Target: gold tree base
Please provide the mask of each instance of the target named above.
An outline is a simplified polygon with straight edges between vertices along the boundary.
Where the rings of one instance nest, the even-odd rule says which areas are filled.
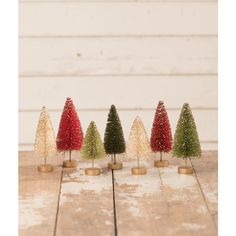
[[[147,174],[147,169],[144,167],[135,167],[131,169],[132,176],[133,175],[143,175]]]
[[[38,171],[43,173],[52,172],[53,170],[53,166],[49,164],[46,164],[38,166]]]
[[[85,171],[85,175],[92,176],[96,176],[101,174],[101,170],[98,168],[86,168]]]
[[[169,161],[167,160],[161,160],[163,161],[158,160],[156,161],[154,161],[154,166],[157,167],[168,167],[169,165]]]
[[[119,170],[123,168],[123,164],[120,162],[116,163],[108,163],[108,168],[114,170]]]
[[[63,161],[63,167],[66,168],[74,168],[78,166],[78,162],[75,160],[74,160],[69,161],[71,160],[65,160],[67,161]]]
[[[190,166],[182,166],[178,167],[178,173],[181,174],[192,174],[193,172],[193,168]]]

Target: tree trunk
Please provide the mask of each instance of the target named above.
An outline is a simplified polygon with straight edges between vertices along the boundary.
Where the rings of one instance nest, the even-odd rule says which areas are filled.
[[[160,161],[162,161],[162,152],[160,152]]]
[[[69,152],[69,161],[71,161],[71,149]]]
[[[187,158],[185,158],[185,166],[187,166]]]
[[[44,158],[45,166],[46,164],[46,158]]]
[[[140,160],[139,159],[139,155],[137,159],[138,163],[138,167],[139,169],[139,164]]]
[[[92,168],[94,168],[94,159],[92,159]]]
[[[116,154],[114,154],[114,164],[116,164]]]

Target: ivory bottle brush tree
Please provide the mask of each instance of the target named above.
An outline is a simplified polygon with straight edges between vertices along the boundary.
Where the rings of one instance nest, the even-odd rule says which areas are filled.
[[[57,152],[56,146],[56,142],[53,127],[50,118],[50,116],[45,107],[42,107],[41,113],[39,119],[36,135],[34,147],[35,154],[41,158],[44,158],[44,164],[38,166],[38,171],[41,172],[49,172],[53,171],[53,167],[51,164],[47,164],[47,158],[51,156],[54,156]]]
[[[160,154],[160,159],[154,161],[154,166],[159,167],[167,167],[169,164],[168,160],[163,160],[162,155],[163,153],[167,153],[171,151],[172,149],[172,136],[168,115],[163,102],[159,101],[155,114],[151,134],[151,141],[150,139],[151,147],[152,151],[156,153],[159,152]]]
[[[126,148],[124,136],[121,123],[115,106],[113,105],[112,105],[109,112],[105,131],[104,142],[105,152],[108,154],[112,155],[112,159],[110,163],[108,163],[108,168],[116,170],[121,168],[122,170],[123,166],[122,162],[117,162],[116,155],[119,154],[124,153]]]
[[[148,158],[151,152],[149,141],[142,121],[140,117],[136,117],[132,125],[130,134],[127,147],[127,153],[128,157],[137,159],[137,166],[131,169],[131,173],[134,175],[143,175],[147,173],[147,171],[146,167],[140,166],[140,160]]]
[[[63,167],[67,167],[68,168],[77,166],[77,164],[76,160],[72,160],[71,155],[72,151],[78,151],[81,149],[83,141],[83,133],[78,115],[76,111],[76,109],[71,98],[67,98],[67,99],[65,103],[64,109],[62,113],[57,136],[57,148],[58,152],[62,152],[70,154],[69,155],[69,160],[64,160],[63,163]]]
[[[94,176],[95,175],[100,175],[100,169],[94,167],[94,160],[101,159],[105,157],[105,153],[104,146],[101,139],[100,135],[97,129],[96,125],[94,121],[91,121],[89,126],[86,132],[85,138],[83,144],[81,151],[81,156],[82,158],[87,160],[91,160],[92,164],[91,168],[86,168],[85,170],[85,174],[88,175]]]
[[[178,173],[185,174],[192,174],[193,172],[193,168],[187,164],[187,160],[193,158],[199,158],[201,154],[201,149],[197,131],[193,115],[192,114],[191,109],[188,103],[184,103],[179,119],[176,130],[174,138],[173,155],[174,156],[178,158],[183,158],[185,162],[185,165],[178,168]]]

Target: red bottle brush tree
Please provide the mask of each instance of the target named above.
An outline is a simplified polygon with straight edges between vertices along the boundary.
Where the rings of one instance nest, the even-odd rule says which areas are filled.
[[[71,98],[67,98],[61,118],[58,132],[57,137],[57,150],[60,152],[64,152],[68,151],[69,153],[69,160],[71,163],[71,152],[74,151],[78,151],[81,149],[83,142],[83,132],[82,130],[80,121],[75,107]]]
[[[172,149],[172,136],[168,115],[163,102],[161,100],[158,104],[155,115],[152,128],[151,135],[150,145],[153,152],[160,152],[160,162],[156,162],[155,164],[156,166],[160,167],[162,166],[158,166],[158,163],[162,162],[162,152],[169,153]],[[165,166],[169,165],[167,161]]]

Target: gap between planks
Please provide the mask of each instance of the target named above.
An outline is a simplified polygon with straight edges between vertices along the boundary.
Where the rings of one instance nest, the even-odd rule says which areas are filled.
[[[60,184],[58,198],[57,207],[55,221],[53,236],[56,236],[57,227],[58,217],[60,203],[61,189],[62,182],[63,176],[63,168],[62,166],[61,171]]]
[[[215,225],[215,230],[217,230],[217,226],[215,220],[214,220],[210,210],[209,207],[208,203],[207,203],[205,195],[203,191],[197,175],[197,173],[193,164],[190,158],[191,167],[192,165],[193,171],[195,173],[193,173],[195,177],[199,188],[204,202],[206,206],[208,212],[211,217],[211,219],[213,223],[214,227]]]

